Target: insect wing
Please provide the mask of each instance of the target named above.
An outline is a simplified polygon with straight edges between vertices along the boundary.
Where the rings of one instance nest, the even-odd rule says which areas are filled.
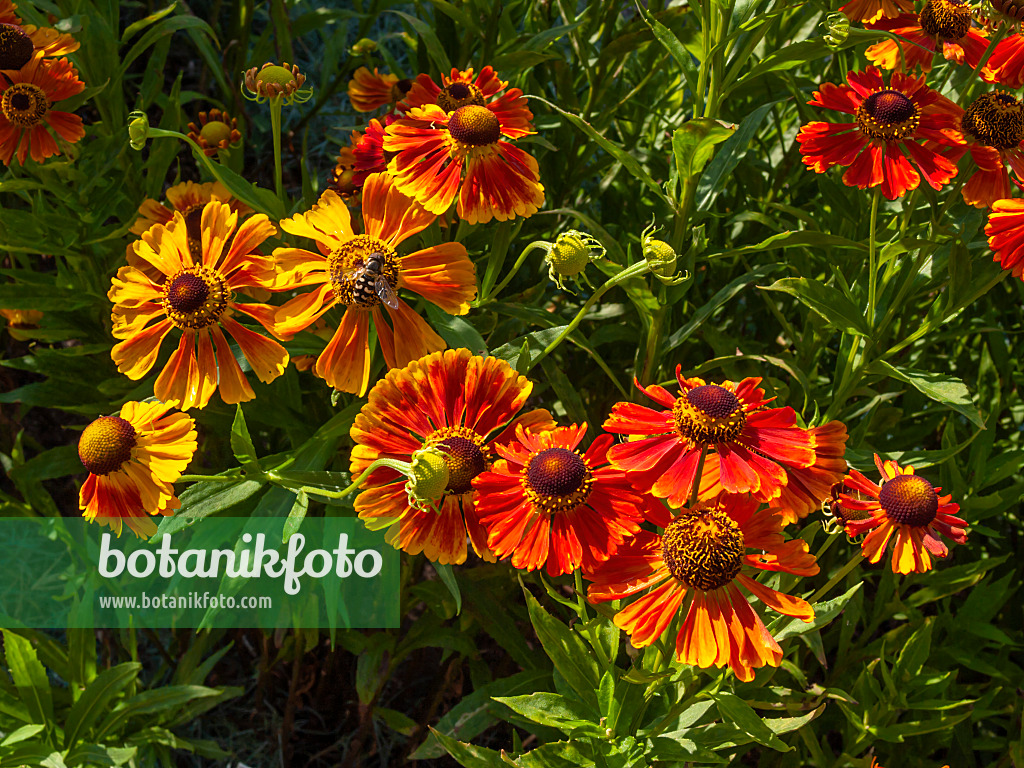
[[[383,275],[378,275],[375,280],[374,285],[375,290],[378,296],[384,304],[393,309],[399,308],[398,297],[386,279]]]

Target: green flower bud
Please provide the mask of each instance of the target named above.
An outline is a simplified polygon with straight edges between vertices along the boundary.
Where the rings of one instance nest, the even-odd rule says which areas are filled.
[[[605,255],[606,249],[591,235],[573,230],[569,230],[558,235],[554,243],[547,243],[547,254],[545,258],[549,268],[549,276],[562,290],[567,290],[564,284],[565,279],[582,280],[586,282],[585,269],[590,262]]]
[[[129,123],[128,128],[130,144],[134,150],[141,150],[144,146],[148,137],[149,129],[149,124],[148,117],[145,112],[139,111],[133,111],[129,116]]]
[[[448,463],[445,459],[445,452],[437,446],[423,448],[414,452],[405,488],[411,505],[417,508],[429,506],[434,507],[436,502],[442,497],[449,483],[450,476]]]

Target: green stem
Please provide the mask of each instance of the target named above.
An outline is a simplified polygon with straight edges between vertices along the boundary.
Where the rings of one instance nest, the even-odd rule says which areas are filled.
[[[493,301],[498,294],[504,289],[516,274],[525,261],[527,257],[532,251],[537,249],[550,251],[551,244],[545,241],[534,241],[527,245],[520,255],[512,268],[501,282],[479,300],[478,306]]]
[[[869,284],[867,318],[869,328],[874,327],[874,318],[877,284],[877,253],[876,238],[877,218],[881,187],[875,187],[872,202],[870,224],[869,257]]]
[[[494,293],[493,288],[500,270],[504,262],[513,234],[511,221],[504,221],[499,223],[493,234],[492,245],[488,258],[484,274],[481,283],[481,293],[485,296],[490,296]]]
[[[699,497],[699,493],[702,476],[703,468],[708,450],[708,446],[706,443],[702,445],[700,454],[688,503],[688,509],[693,510],[697,503]]]
[[[382,458],[374,461],[347,487],[337,491],[333,491],[309,486],[302,486],[298,488],[293,484],[284,484],[285,478],[273,471],[267,472],[266,477],[269,481],[291,490],[301,490],[308,494],[313,494],[331,499],[342,499],[354,492],[373,471],[381,467],[390,468],[404,475],[408,476],[411,471],[411,464],[393,459]]]
[[[975,80],[986,63],[994,51],[995,47],[1003,38],[1007,31],[1008,27],[1005,23],[1000,25],[995,35],[990,39],[987,47],[983,55],[974,69],[968,81]],[[972,89],[965,87],[961,94],[958,104],[962,107]]]
[[[183,474],[174,482],[214,482],[225,483],[236,482],[244,478],[237,474],[231,475],[205,475]]]
[[[282,173],[281,150],[281,129],[283,102],[283,97],[276,97],[269,100],[272,128],[275,170],[275,192],[287,211],[290,207],[284,195]]]
[[[862,553],[858,550],[847,564],[842,567],[826,584],[807,599],[807,602],[812,605],[819,601],[825,595],[829,592],[847,576],[864,558]]]

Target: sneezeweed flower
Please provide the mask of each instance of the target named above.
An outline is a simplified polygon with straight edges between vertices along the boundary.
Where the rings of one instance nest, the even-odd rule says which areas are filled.
[[[432,353],[388,374],[374,386],[352,428],[351,474],[354,478],[380,458],[409,461],[426,449],[442,453],[445,472],[434,473],[432,477],[448,476],[433,504],[416,504],[410,495],[406,477],[387,466],[374,469],[362,484],[354,505],[359,516],[371,530],[387,529],[386,539],[392,546],[412,554],[424,553],[429,560],[444,564],[458,564],[467,560],[467,538],[478,556],[493,559],[487,547],[486,532],[480,527],[471,484],[475,477],[490,467],[496,458],[495,447],[510,440],[517,425],[543,430],[554,426],[549,413],[542,409],[521,413],[532,391],[532,383],[499,358],[475,356],[466,348]]]
[[[1024,65],[1024,35],[1018,33],[1010,35],[998,42],[981,72],[981,78],[987,82],[1003,84],[1013,89],[1018,89],[1024,86],[1024,75],[1021,70]],[[991,5],[1015,24],[1019,24],[1024,17],[1024,4],[1015,1],[1001,2],[994,0]]]
[[[1003,269],[1011,270],[1013,276],[1024,280],[1024,200],[1014,199],[1004,199],[994,202],[985,229],[989,246],[994,254],[994,260],[998,261]]]
[[[165,194],[166,204],[162,204],[156,200],[149,198],[143,201],[138,210],[139,215],[129,232],[140,236],[157,224],[166,225],[173,220],[175,212],[181,212],[189,229],[189,237],[198,240],[203,209],[211,200],[226,203],[241,216],[247,215],[251,209],[234,199],[229,190],[220,182],[197,183],[190,181],[185,181],[168,188]]]
[[[774,398],[766,399],[758,378],[748,377],[737,383],[710,384],[699,378],[684,378],[677,365],[678,398],[659,386],[637,387],[666,410],[657,410],[633,403],[617,402],[603,426],[605,431],[632,436],[629,441],[613,446],[608,453],[612,465],[626,472],[634,486],[666,500],[675,509],[687,504],[695,482],[702,497],[724,491],[731,493],[752,493],[761,501],[777,499],[788,481],[787,468],[811,468],[817,459],[815,439],[810,432],[797,426],[793,408],[765,408]],[[706,453],[700,479],[697,475],[702,452]]]
[[[554,243],[542,242],[538,245],[546,250],[544,259],[548,266],[548,277],[562,290],[568,290],[565,285],[566,279],[591,285],[584,271],[593,260],[604,257],[606,250],[598,240],[589,234],[573,230],[568,230],[558,235]]]
[[[260,103],[267,100],[280,99],[289,105],[306,103],[312,96],[312,88],[303,88],[306,78],[295,64],[290,66],[285,62],[278,66],[267,61],[262,68],[253,67],[244,73],[244,88],[241,94],[248,99]]]
[[[865,72],[848,72],[848,86],[823,83],[809,104],[856,116],[855,122],[839,123],[813,122],[803,126],[797,137],[804,163],[820,174],[835,166],[849,166],[843,177],[844,184],[862,189],[881,186],[882,195],[892,200],[917,187],[922,176],[934,189],[939,189],[956,175],[957,168],[954,162],[920,143],[928,139],[943,145],[953,145],[958,127],[951,111],[956,105],[924,84],[924,77],[916,78],[897,72],[892,73],[888,88],[877,68],[869,66]]]
[[[76,144],[85,134],[81,118],[74,114],[53,109],[59,102],[81,93],[85,86],[78,78],[78,72],[67,59],[51,60],[34,58],[20,70],[8,70],[0,74],[0,159],[7,166],[16,152],[19,164],[23,164],[28,154],[37,163],[60,153],[60,148],[48,129],[52,129],[61,140]]]
[[[376,67],[372,72],[366,67],[360,67],[353,74],[353,78],[348,85],[348,95],[353,108],[358,112],[370,112],[382,107],[395,105],[404,98],[412,86],[412,81],[408,79],[401,79],[393,74],[380,74]]]
[[[729,666],[740,681],[753,680],[755,668],[781,665],[782,650],[746,598],[741,587],[779,613],[811,622],[815,611],[806,601],[771,589],[752,578],[759,571],[783,572],[801,576],[815,575],[820,570],[805,541],[798,539],[784,541],[781,516],[758,510],[757,501],[739,496],[727,496],[683,510],[659,535],[643,529],[593,573],[587,597],[593,604],[626,598],[651,589],[615,615],[614,624],[628,633],[635,647],[647,647],[665,633],[686,601],[686,615],[676,638],[676,658],[680,662],[704,668]]]
[[[674,249],[669,243],[654,238],[653,235],[656,229],[652,223],[641,234],[641,247],[644,258],[650,267],[651,273],[659,280],[667,285],[674,285],[689,278],[689,273],[684,271],[684,275],[676,275],[676,267],[678,255]],[[703,231],[702,224],[699,231]]]
[[[435,217],[398,190],[387,175],[370,175],[363,189],[362,206],[365,233],[356,236],[346,204],[335,192],[327,189],[311,210],[280,222],[286,232],[316,241],[319,252],[296,248],[278,248],[274,253],[281,270],[276,289],[314,288],[294,298],[278,309],[275,321],[275,334],[288,340],[336,305],[345,308],[340,324],[314,367],[315,374],[337,390],[363,395],[368,387],[370,366],[369,329],[371,317],[386,364],[394,369],[447,345],[397,293],[401,287],[418,294],[450,314],[465,314],[476,294],[475,269],[461,243],[447,242],[402,256],[395,250],[402,242],[429,226]],[[369,259],[376,254],[378,277],[366,269]],[[386,306],[392,325],[385,321],[381,308]]]
[[[17,5],[10,0],[0,0],[0,23],[4,23],[14,25],[20,25],[22,21],[20,17],[17,16],[15,12]]]
[[[534,117],[520,88],[511,88],[499,96],[499,92],[507,88],[508,82],[500,79],[491,66],[485,66],[475,78],[473,67],[463,71],[453,68],[450,76],[442,76],[442,84],[438,85],[428,74],[421,74],[416,78],[405,99],[398,105],[400,110],[405,113],[414,108],[436,105],[449,115],[465,106],[484,106],[500,118],[503,136],[518,138],[534,133],[531,122]]]
[[[967,542],[966,521],[954,516],[960,506],[951,502],[951,495],[941,496],[938,489],[924,478],[915,474],[913,466],[901,467],[893,460],[883,461],[876,453],[875,463],[884,483],[880,486],[853,469],[843,482],[857,494],[839,492],[839,502],[843,510],[868,512],[869,516],[862,519],[848,519],[845,525],[846,532],[853,537],[866,532],[861,551],[870,563],[879,563],[895,533],[895,539],[891,561],[893,573],[926,572],[932,568],[932,557],[946,558],[949,550],[939,537],[938,533],[960,544]]]
[[[845,459],[845,449],[848,436],[846,427],[842,422],[833,421],[807,430],[815,445],[815,461],[810,467],[785,466],[787,481],[778,497],[769,501],[770,506],[782,516],[785,524],[789,524],[805,517],[820,506],[822,500],[829,497],[835,484],[841,480],[849,467]]]
[[[237,118],[232,118],[230,114],[217,109],[212,109],[208,112],[202,111],[198,113],[199,125],[191,121],[188,125],[189,130],[188,137],[196,143],[208,157],[213,157],[221,150],[225,150],[231,147],[237,147],[241,141],[241,134],[237,127]]]
[[[26,310],[0,309],[0,315],[6,320],[8,332],[12,338],[21,341],[25,341],[33,338],[33,331],[37,330],[44,314],[41,310]]]
[[[79,44],[72,36],[50,28],[38,28],[31,25],[22,26],[16,23],[7,23],[0,21],[0,70],[21,70],[33,57],[48,58],[63,56],[73,52],[79,48]]]
[[[959,122],[962,133],[957,146],[944,153],[955,163],[966,151],[970,153],[977,168],[963,188],[962,195],[965,202],[979,208],[990,207],[998,200],[1011,197],[1012,191],[1009,169],[1019,178],[1024,178],[1024,151],[1021,146],[1024,141],[1024,104],[1008,92],[998,90],[980,96],[964,109],[952,104],[950,112]]]
[[[443,214],[458,196],[457,211],[459,218],[471,224],[484,223],[494,218],[504,222],[518,216],[528,217],[537,211],[544,200],[544,188],[539,182],[539,168],[535,158],[502,138],[523,135],[521,128],[505,121],[504,113],[494,111],[488,106],[469,104],[448,113],[436,104],[412,109],[405,116],[388,127],[384,136],[383,150],[395,153],[387,167],[400,190],[414,198],[432,213]]]
[[[90,473],[80,491],[80,509],[87,520],[109,526],[119,537],[125,525],[141,538],[149,538],[158,528],[149,515],[170,515],[181,506],[172,486],[191,460],[197,446],[194,421],[184,413],[174,413],[170,405],[159,402],[129,402],[122,406],[118,416],[102,416],[84,428],[78,444],[78,454],[83,465]]]
[[[852,0],[838,9],[852,20],[867,23],[871,23],[883,18],[890,18],[914,11],[914,0]]]
[[[904,14],[892,19],[883,19],[868,25],[872,29],[886,30],[901,38],[902,42],[886,39],[869,47],[865,54],[868,60],[884,69],[896,69],[904,61],[908,72],[920,67],[923,72],[930,72],[936,49],[941,46],[941,51],[945,59],[976,68],[985,52],[988,42],[981,29],[973,24],[971,6],[964,0],[927,0],[919,13]]]
[[[500,458],[489,471],[479,474],[472,483],[480,524],[488,531],[487,545],[498,558],[509,558],[514,568],[532,571],[545,567],[550,577],[571,573],[581,567],[587,574],[611,556],[622,543],[636,534],[646,517],[663,526],[671,519],[664,506],[633,490],[624,473],[607,465],[607,452],[614,438],[602,433],[585,452],[579,449],[587,430],[587,424],[529,433],[519,426],[512,442],[495,447]]]
[[[375,173],[383,173],[387,171],[387,165],[395,153],[385,152],[383,146],[386,127],[392,124],[399,118],[390,113],[384,116],[383,121],[372,119],[358,141],[354,143],[352,149],[354,162],[352,183],[358,189],[362,187],[367,177]]]
[[[348,204],[358,205],[360,185],[355,184],[356,169],[355,171],[356,162],[355,149],[364,134],[358,131],[352,131],[349,145],[341,148],[336,159],[336,164],[331,176],[329,187],[339,194]]]
[[[181,333],[179,343],[153,386],[156,397],[183,409],[205,407],[218,387],[225,404],[252,400],[255,394],[237,362],[223,331],[230,333],[257,377],[266,384],[282,374],[290,356],[278,343],[240,324],[233,316],[248,315],[269,330],[272,325],[275,308],[262,304],[240,302],[239,296],[272,287],[275,279],[274,261],[259,254],[258,247],[277,231],[264,214],[253,215],[239,224],[239,216],[225,203],[212,201],[202,209],[198,241],[188,237],[188,224],[181,213],[175,213],[172,223],[152,227],[143,236],[135,255],[149,266],[146,271],[130,265],[119,269],[108,295],[113,305],[113,336],[122,340],[112,348],[111,355],[120,372],[137,381],[153,368],[163,340],[176,327]]]

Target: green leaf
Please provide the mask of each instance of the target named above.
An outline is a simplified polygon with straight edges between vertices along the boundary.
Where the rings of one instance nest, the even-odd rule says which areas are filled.
[[[871,372],[880,375],[885,375],[911,385],[923,394],[931,399],[948,406],[964,416],[980,429],[985,429],[984,421],[978,408],[973,401],[967,388],[961,379],[940,373],[934,373],[906,367],[894,366],[882,360],[876,360],[868,367]]]
[[[295,501],[285,521],[283,528],[283,543],[287,543],[291,536],[298,531],[306,515],[308,508],[308,497],[305,491],[299,490],[296,494]]]
[[[499,753],[492,750],[461,742],[446,735],[430,726],[430,731],[449,755],[465,768],[508,768]]]
[[[129,719],[135,717],[161,715],[187,706],[200,699],[222,696],[223,691],[217,689],[194,685],[169,685],[142,692],[122,702],[102,723],[97,730],[95,739],[102,742],[106,737],[120,734]]]
[[[30,640],[4,628],[3,633],[6,661],[19,696],[35,723],[47,724],[53,722],[53,704],[50,685],[45,668],[39,660],[35,649]]]
[[[125,29],[121,37],[121,43],[124,43],[144,28],[154,23],[159,21],[174,11],[177,4],[176,1],[164,8],[150,14],[144,18],[129,25]]]
[[[747,703],[733,694],[725,692],[708,694],[717,704],[720,712],[725,719],[729,720],[758,743],[781,752],[791,751],[793,748],[781,741],[772,729],[770,729]]]
[[[728,137],[698,182],[696,196],[696,210],[701,211],[707,210],[724,187],[722,180],[728,177],[736,168],[754,138],[764,119],[776,102],[772,102],[760,106],[745,117],[732,135]]]
[[[693,59],[682,43],[674,33],[650,14],[645,8],[643,3],[636,3],[635,7],[641,17],[651,30],[655,37],[668,52],[684,72],[694,68]]]
[[[455,600],[456,604],[456,615],[461,614],[462,599],[461,592],[452,567],[450,564],[433,563],[436,572]]]
[[[842,595],[822,603],[818,603],[813,606],[815,614],[814,618],[810,623],[796,618],[790,619],[780,631],[772,633],[776,640],[780,642],[788,638],[810,632],[824,627],[838,616],[862,586],[863,582],[856,584]],[[777,621],[786,620],[781,618]],[[772,627],[776,626],[774,621]]]
[[[870,331],[863,315],[842,292],[835,288],[807,278],[783,278],[761,289],[788,293],[822,316],[834,327],[844,332],[864,336],[870,336]]]
[[[452,349],[467,348],[475,355],[487,355],[487,344],[477,330],[466,320],[462,317],[450,315],[433,304],[427,304],[427,314],[431,324]]]
[[[426,46],[428,54],[433,62],[441,72],[448,73],[452,70],[451,63],[444,49],[431,26],[422,20],[400,11],[388,10],[387,13],[392,13],[398,16],[408,23],[423,40]]]
[[[188,488],[180,495],[181,507],[174,516],[162,518],[155,537],[177,533],[207,516],[223,511],[252,496],[263,488],[263,483],[252,480],[239,480],[230,483],[210,482],[198,482]]]
[[[31,738],[44,730],[46,726],[42,724],[31,724],[22,726],[11,732],[0,742],[0,746],[7,747]]]
[[[572,630],[559,620],[548,613],[524,586],[524,592],[531,620],[538,638],[555,668],[568,684],[595,713],[599,710],[595,691],[599,687],[601,673],[592,652]]]
[[[65,727],[64,749],[69,749],[75,746],[77,742],[87,734],[100,715],[109,711],[114,698],[137,677],[143,666],[136,662],[128,662],[116,666],[103,672],[90,683],[68,714]]]
[[[495,697],[495,701],[507,706],[515,712],[534,722],[560,729],[567,732],[576,728],[588,726],[598,733],[598,727],[593,717],[594,713],[589,711],[579,703],[558,694],[546,692],[536,692],[524,695],[507,697]]]
[[[714,151],[714,147],[732,136],[735,131],[735,126],[724,125],[720,121],[703,118],[698,118],[685,123],[673,133],[672,144],[676,166],[680,179],[688,179],[701,173]]]
[[[236,458],[245,469],[252,467],[258,472],[260,468],[254,445],[250,436],[243,413],[241,404],[237,404],[230,439],[232,450]]]

